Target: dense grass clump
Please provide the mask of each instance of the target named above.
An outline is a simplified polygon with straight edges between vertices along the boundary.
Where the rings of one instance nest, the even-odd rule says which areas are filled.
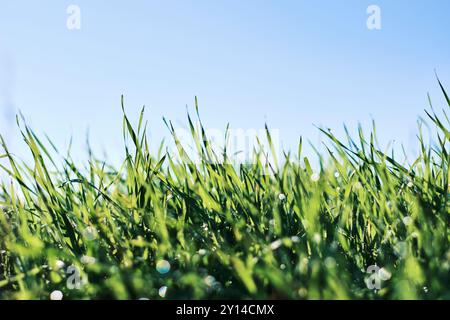
[[[367,139],[361,130],[358,139],[343,143],[327,130],[322,131],[329,138],[328,153],[321,158],[320,167],[315,172],[303,154],[301,141],[296,155],[285,153],[284,158],[269,163],[259,160],[267,154],[256,147],[254,164],[231,164],[224,149],[220,160],[201,127],[197,129],[188,115],[188,120],[198,152],[199,162],[190,161],[171,124],[167,123],[178,149],[178,156],[160,151],[158,155],[150,152],[142,117],[135,129],[124,114],[125,160],[121,169],[113,168],[91,155],[87,166],[76,165],[70,156],[54,156],[57,151],[51,142],[43,143],[26,124],[21,131],[35,161],[31,165],[21,162],[9,151],[2,139],[2,170],[10,176],[1,183],[0,198],[0,299],[60,299],[111,299],[285,298],[294,299],[450,299],[449,196],[450,188],[449,155],[450,123],[444,112],[443,121],[433,112],[427,114],[437,129],[436,143],[428,145],[419,133],[420,156],[410,165],[400,164],[394,156],[378,150],[374,131]],[[441,85],[449,107],[449,99]]]

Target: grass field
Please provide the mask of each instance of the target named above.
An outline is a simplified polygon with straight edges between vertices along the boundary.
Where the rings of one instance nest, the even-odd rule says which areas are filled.
[[[69,155],[60,154],[49,140],[40,140],[30,128],[22,124],[23,138],[35,160],[26,164],[9,152],[2,138],[2,169],[10,178],[1,182],[0,199],[0,299],[213,299],[217,298],[326,299],[450,299],[449,197],[450,191],[449,151],[450,123],[444,111],[437,114],[431,109],[427,113],[428,123],[436,128],[435,144],[425,142],[419,127],[418,138],[421,155],[408,166],[377,147],[374,130],[366,136],[361,129],[359,137],[341,142],[329,131],[323,130],[329,152],[321,157],[320,165],[313,169],[307,156],[302,154],[302,142],[294,153],[285,153],[283,159],[275,159],[268,164],[261,160],[266,152],[256,147],[254,164],[232,165],[224,149],[222,162],[201,129],[194,126],[190,115],[188,120],[201,162],[193,164],[167,121],[179,153],[178,157],[161,151],[153,155],[149,150],[143,116],[134,127],[124,113],[125,160],[121,168],[114,168],[92,155],[87,163],[75,163]],[[440,83],[448,107],[450,101]]]

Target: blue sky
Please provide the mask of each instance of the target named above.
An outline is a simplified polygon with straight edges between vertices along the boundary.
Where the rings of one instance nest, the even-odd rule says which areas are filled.
[[[161,119],[163,115],[179,125],[185,124],[186,105],[193,107],[194,96],[198,96],[202,118],[207,127],[224,128],[229,121],[234,128],[262,128],[265,122],[279,130],[285,148],[295,148],[300,134],[317,145],[321,140],[315,125],[331,127],[340,135],[343,122],[355,129],[359,121],[367,128],[372,118],[376,121],[381,142],[396,140],[412,150],[415,146],[416,120],[427,106],[427,91],[431,94],[437,108],[444,105],[434,74],[435,68],[443,82],[450,88],[450,21],[448,17],[450,2],[446,0],[384,1],[345,0],[285,1],[246,0],[82,1],[2,1],[0,12],[0,107],[1,112],[0,131],[10,139],[16,152],[22,154],[17,131],[8,125],[4,115],[11,106],[22,111],[30,125],[40,133],[45,132],[64,150],[73,135],[77,152],[81,152],[86,131],[89,126],[92,143],[98,151],[105,149],[112,159],[117,159],[122,152],[120,95],[125,94],[126,106],[131,118],[137,117],[141,106],[146,105],[151,137],[155,143],[168,133]],[[69,31],[66,26],[67,8],[72,3],[81,8],[81,29]],[[368,30],[366,9],[373,3],[381,8],[381,30]]]

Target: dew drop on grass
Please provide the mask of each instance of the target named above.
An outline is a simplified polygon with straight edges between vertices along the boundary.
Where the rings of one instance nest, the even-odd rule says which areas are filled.
[[[276,250],[282,245],[282,241],[281,240],[277,240],[273,242],[270,245],[271,250]]]
[[[315,173],[312,174],[311,177],[310,177],[313,182],[315,182],[319,181],[320,177],[320,174],[315,172]]]
[[[212,287],[215,283],[216,281],[214,277],[210,275],[209,275],[204,278],[204,282],[208,287]]]
[[[95,228],[91,226],[89,226],[83,231],[83,235],[86,240],[90,241],[95,240],[97,236],[97,232]]]
[[[325,260],[325,265],[328,269],[332,269],[336,267],[336,261],[335,259],[331,257],[327,257]]]
[[[161,274],[165,274],[169,272],[171,267],[170,263],[166,260],[159,260],[156,265],[156,268],[157,272]]]
[[[393,207],[393,205],[391,201],[389,201],[386,203],[387,207],[387,208],[392,209]]]
[[[301,287],[298,291],[299,296],[303,298],[305,298],[306,297],[308,293],[307,289],[302,287],[302,289]]]
[[[96,262],[96,258],[89,256],[85,255],[81,257],[81,261],[82,263],[87,265],[92,264],[94,264]]]
[[[168,287],[167,289],[167,286],[163,286],[159,289],[158,293],[160,297],[165,298],[167,291]]]
[[[313,236],[313,241],[318,244],[321,242],[321,237],[319,233],[315,233]]]
[[[406,257],[408,253],[408,246],[406,242],[400,241],[395,244],[394,249],[395,254],[399,257],[402,258]]]
[[[63,298],[63,294],[60,290],[56,290],[52,292],[51,292],[50,296],[50,300],[62,300]]]
[[[303,258],[300,262],[299,265],[299,269],[300,273],[305,274],[307,273],[309,264],[309,260],[307,258]]]
[[[285,194],[281,193],[278,195],[278,197],[280,201],[284,201],[286,198]]]
[[[412,221],[413,221],[411,217],[409,216],[405,216],[402,220],[405,226],[407,226],[411,225]]]
[[[65,264],[64,262],[60,260],[56,260],[55,263],[55,270],[59,270],[63,268],[64,268]]]

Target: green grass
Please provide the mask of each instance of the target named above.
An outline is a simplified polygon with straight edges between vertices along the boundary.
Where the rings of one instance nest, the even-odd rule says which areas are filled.
[[[326,130],[328,153],[321,156],[320,169],[315,174],[303,152],[301,140],[296,154],[284,153],[284,158],[267,165],[257,159],[266,154],[259,148],[255,148],[255,164],[235,165],[214,161],[218,157],[205,135],[202,127],[198,129],[188,120],[201,162],[194,165],[178,140],[170,122],[166,122],[179,150],[181,161],[176,161],[173,154],[150,152],[142,115],[134,128],[124,113],[125,160],[121,168],[114,168],[89,153],[89,162],[79,165],[68,155],[60,155],[49,140],[41,141],[30,128],[22,124],[23,137],[35,160],[27,165],[10,153],[3,140],[2,169],[11,177],[2,181],[0,193],[0,299],[48,299],[55,290],[61,291],[66,299],[182,299],[214,298],[365,299],[450,299],[449,196],[450,188],[449,153],[450,125],[445,113],[439,118],[433,111],[428,113],[430,124],[436,127],[437,136],[434,144],[426,144],[419,129],[420,156],[410,165],[399,164],[392,154],[380,151],[376,144],[375,129],[366,137],[361,129],[356,140],[349,137],[344,144]],[[382,266],[380,290],[370,290],[366,284],[375,283],[374,275],[366,272],[370,265]],[[448,106],[450,101],[441,85]]]

